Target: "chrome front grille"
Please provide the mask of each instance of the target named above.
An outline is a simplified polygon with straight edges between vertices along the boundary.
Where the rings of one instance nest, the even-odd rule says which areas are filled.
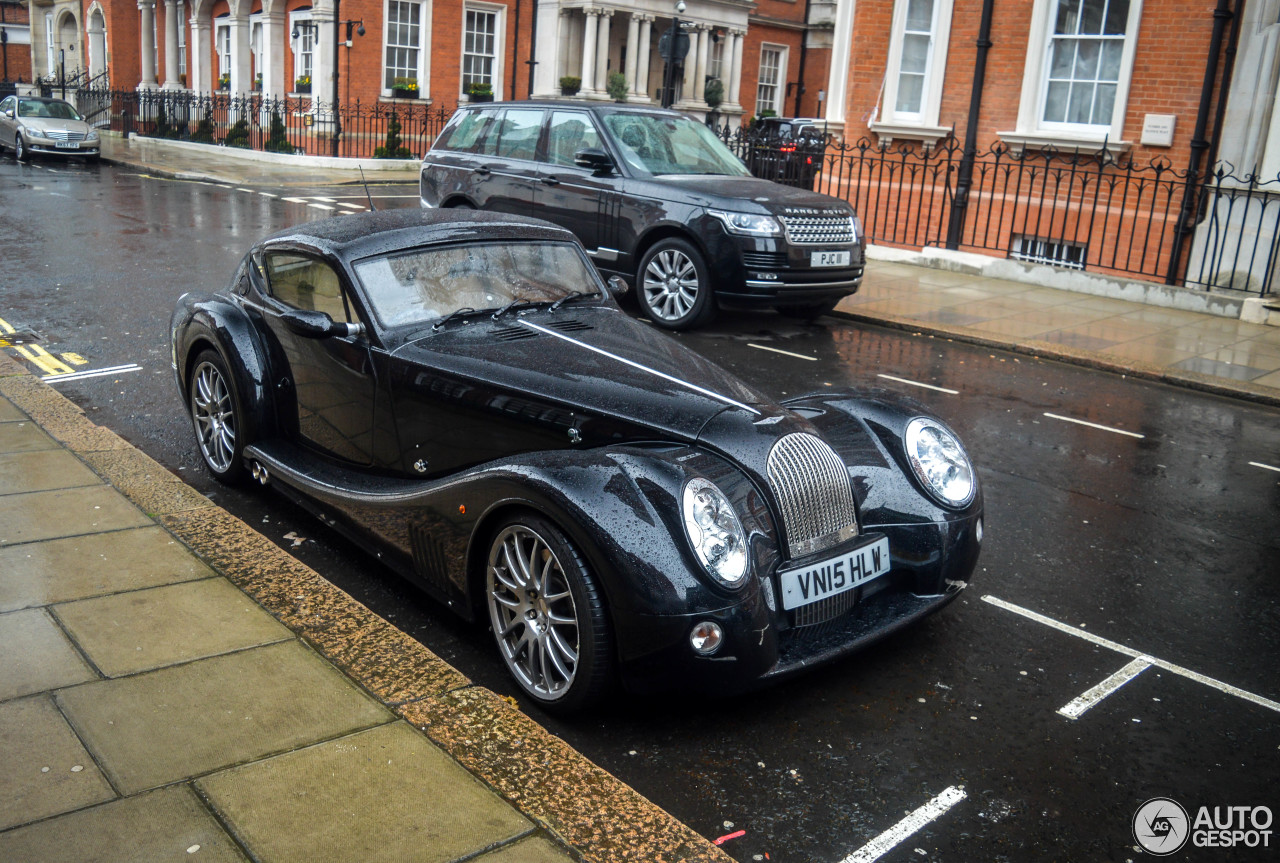
[[[47,137],[54,140],[67,141],[80,141],[84,140],[86,136],[84,132],[54,129],[46,130]]]
[[[794,245],[817,245],[850,244],[856,241],[852,217],[847,215],[792,215],[778,216],[785,230],[788,242]]]
[[[825,442],[810,433],[792,433],[775,443],[768,457],[767,470],[770,483],[779,504],[790,558],[796,558],[829,548],[857,534],[856,512],[846,465]]]

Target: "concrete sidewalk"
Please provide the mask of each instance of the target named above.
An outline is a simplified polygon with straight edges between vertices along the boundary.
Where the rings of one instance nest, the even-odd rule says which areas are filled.
[[[91,423],[74,404],[0,353],[0,645],[0,861],[121,861],[131,860],[384,861],[727,861],[725,854],[561,742],[495,694],[480,687],[112,433]]]

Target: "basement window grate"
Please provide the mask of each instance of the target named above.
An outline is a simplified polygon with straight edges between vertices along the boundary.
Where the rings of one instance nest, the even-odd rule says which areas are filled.
[[[1015,235],[1012,240],[1009,256],[1016,260],[1057,266],[1084,271],[1087,260],[1087,244],[1074,243],[1063,240],[1053,240],[1020,235]]]

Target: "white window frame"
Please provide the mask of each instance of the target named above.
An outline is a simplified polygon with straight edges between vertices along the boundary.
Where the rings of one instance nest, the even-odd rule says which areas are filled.
[[[187,25],[188,17],[186,0],[182,0],[177,4],[178,26],[178,72],[181,77],[187,75]]]
[[[230,15],[219,18],[215,18],[213,31],[214,39],[214,49],[218,67],[214,76],[214,90],[219,89],[218,83],[222,75],[230,75],[231,71],[232,59]]]
[[[786,97],[787,74],[789,65],[789,46],[781,44],[769,43],[760,43],[760,63],[757,76],[757,90],[754,102],[757,117],[763,110],[772,110],[778,117],[783,115],[783,103]],[[778,78],[774,85],[776,90],[772,106],[761,107],[760,89],[764,75],[764,63],[766,51],[776,51],[778,55]]]
[[[53,13],[46,13],[45,17],[47,68],[48,68],[47,75],[52,76],[56,74],[57,70],[55,60],[55,38],[53,17]]]
[[[729,39],[727,33],[722,33],[719,38],[711,41],[706,69],[707,78],[718,78],[724,80],[724,52]]]
[[[1026,146],[1036,147],[1053,146],[1064,148],[1096,148],[1106,142],[1108,149],[1114,152],[1122,151],[1131,145],[1123,140],[1124,123],[1131,84],[1142,9],[1142,0],[1130,0],[1119,79],[1110,123],[1097,125],[1048,123],[1042,120],[1045,98],[1047,93],[1051,41],[1059,0],[1034,0],[1016,130],[997,133],[1017,151]]]
[[[429,99],[432,43],[431,38],[431,22],[433,14],[433,5],[431,0],[400,0],[400,2],[415,2],[419,6],[417,76],[420,99]],[[387,61],[386,52],[390,42],[390,7],[392,0],[384,0],[383,11],[383,30],[380,65],[381,96],[392,97],[392,88],[387,85]]]
[[[293,56],[293,79],[290,83],[289,91],[293,92],[296,86],[296,79],[304,74],[312,77],[312,92],[316,92],[315,75],[315,53],[319,34],[313,18],[313,7],[290,11],[288,25],[291,51]],[[292,35],[296,26],[299,34],[295,40]],[[305,56],[310,63],[305,64],[301,61]]]
[[[918,112],[900,112],[896,109],[906,31],[909,0],[896,0],[891,27],[891,36],[881,118],[884,124],[914,125],[936,127],[939,117],[953,9],[953,0],[933,0],[933,18],[930,28],[930,44],[925,69],[920,108]]]
[[[493,97],[495,101],[503,99],[503,81],[505,69],[506,39],[506,6],[492,3],[476,2],[464,2],[461,20],[461,35],[458,74],[458,91],[460,96],[465,93],[463,85],[463,60],[466,42],[466,21],[468,12],[476,12],[494,15],[495,24],[492,81]]]

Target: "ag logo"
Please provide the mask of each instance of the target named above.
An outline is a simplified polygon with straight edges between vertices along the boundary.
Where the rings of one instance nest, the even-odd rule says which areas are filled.
[[[1153,798],[1142,805],[1134,815],[1132,823],[1133,835],[1140,847],[1150,854],[1164,856],[1175,853],[1183,847],[1187,840],[1190,826],[1187,814],[1181,805],[1169,798]]]

